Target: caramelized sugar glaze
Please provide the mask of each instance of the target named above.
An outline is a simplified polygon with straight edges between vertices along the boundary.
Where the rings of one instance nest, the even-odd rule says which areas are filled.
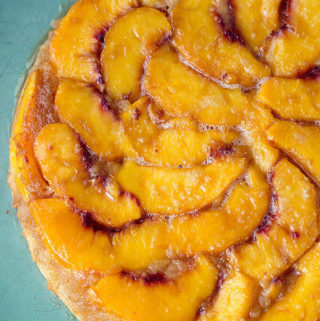
[[[319,211],[318,192],[320,180],[320,89],[318,60],[320,56],[320,3],[310,0],[79,0],[70,10],[41,50],[19,103],[12,131],[10,181],[21,221],[33,255],[52,288],[81,320],[181,321],[198,320],[317,320],[320,316],[320,255],[318,215]]]

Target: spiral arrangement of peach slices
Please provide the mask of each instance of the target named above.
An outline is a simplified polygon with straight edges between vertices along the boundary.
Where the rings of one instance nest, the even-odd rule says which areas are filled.
[[[100,275],[99,281],[88,288],[89,297],[108,312],[124,320],[139,321],[239,320],[260,318],[264,320],[315,320],[320,317],[320,255],[317,194],[320,181],[320,84],[317,61],[320,57],[320,2],[312,0],[180,0],[167,3],[163,0],[81,0],[72,7],[55,32],[50,47],[51,74],[40,68],[31,74],[25,88],[11,146],[11,160],[16,172],[16,185],[30,209],[40,236],[56,260],[71,270]]]

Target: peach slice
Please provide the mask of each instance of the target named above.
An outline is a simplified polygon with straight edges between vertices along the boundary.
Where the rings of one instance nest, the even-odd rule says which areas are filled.
[[[269,281],[290,266],[290,262],[286,263],[283,255],[277,244],[273,243],[269,236],[264,233],[258,233],[255,238],[254,242],[239,247],[232,253],[230,255],[231,260],[236,267],[236,268],[254,278],[263,282]],[[276,232],[281,229],[278,225],[273,229]]]
[[[269,139],[280,149],[287,153],[302,165],[314,178],[320,184],[320,145],[316,143],[320,141],[320,128],[317,126],[303,126],[293,122],[285,121],[276,121],[270,128],[267,133]]]
[[[113,99],[119,100],[127,97],[132,101],[136,100],[140,94],[140,79],[143,73],[143,66],[146,56],[152,52],[152,51],[163,38],[171,36],[171,26],[165,14],[153,8],[138,8],[119,18],[106,34],[105,41],[105,45],[101,55],[102,69],[103,76],[106,84],[106,89]]]
[[[41,127],[55,120],[55,113],[52,107],[53,99],[52,95],[45,95],[44,91],[46,91],[48,87],[53,90],[54,84],[46,80],[46,75],[40,70],[35,70],[29,77],[25,86],[23,94],[19,104],[19,112],[12,129],[12,136],[10,144],[10,160],[12,167],[15,183],[21,195],[26,202],[33,198],[43,197],[48,195],[48,187],[39,170],[38,165],[33,152],[33,143],[35,138]]]
[[[274,77],[263,84],[258,92],[257,99],[266,105],[277,114],[281,117],[288,119],[296,119],[309,121],[320,120],[320,82],[313,79],[291,79],[276,77]]]
[[[84,161],[84,156],[82,147],[76,135],[70,127],[66,124],[57,123],[48,125],[41,130],[36,139],[34,147],[35,153],[42,172],[48,182],[58,196],[65,197],[73,201],[80,210],[92,213],[96,219],[103,223],[117,227],[140,217],[141,213],[138,203],[134,197],[128,193],[122,193],[117,183],[108,176],[105,181],[97,179],[95,180],[90,177],[89,172]]]
[[[168,245],[167,235],[169,228],[167,221],[160,218],[154,219],[146,219],[142,224],[130,226],[113,236],[112,242],[114,247],[112,251],[118,266],[125,270],[133,271],[146,269],[149,266],[155,262],[163,260],[168,258],[170,249]]]
[[[28,188],[32,179],[34,179],[44,188],[46,184],[42,178],[37,166],[34,166],[35,162],[33,150],[28,148],[28,144],[25,144],[24,154],[23,149],[19,148],[20,144],[29,142],[24,137],[32,135],[32,131],[29,135],[28,134],[24,127],[26,114],[32,112],[36,105],[38,83],[41,78],[41,73],[38,71],[34,71],[30,76],[26,84],[20,104],[20,111],[12,129],[12,138],[10,144],[10,160],[14,173],[15,183],[20,193],[25,201],[29,201],[32,196]],[[32,162],[31,166],[29,165],[30,161]]]
[[[319,286],[320,282],[320,245],[318,242],[314,247],[303,256],[298,262],[296,266],[297,271],[301,273],[291,288],[289,293],[284,297],[276,302],[259,320],[264,321],[291,321],[302,320],[311,321],[319,319],[320,315],[320,290]]]
[[[272,70],[273,74],[277,76],[292,77],[302,74],[314,65],[320,59],[320,38],[318,30],[320,29],[320,5],[317,1],[309,0],[291,0],[289,9],[286,14],[287,18],[284,27],[267,39],[265,46],[265,58]]]
[[[179,0],[174,9],[172,15],[172,20],[174,32],[174,36],[173,41],[179,52],[188,63],[203,74],[228,84],[240,84],[246,87],[251,87],[257,84],[261,78],[270,76],[270,70],[268,66],[256,59],[253,55],[239,40],[238,35],[230,31],[224,32],[226,27],[224,20],[218,11],[218,6],[214,0]]]
[[[289,9],[288,25],[294,28],[297,33],[303,36],[309,37],[313,39],[319,39],[319,34],[317,30],[320,26],[320,22],[319,20],[320,16],[319,12],[320,4],[314,1],[310,0],[292,0]]]
[[[136,155],[127,137],[122,123],[118,117],[108,104],[103,96],[93,87],[84,83],[69,79],[62,81],[57,92],[55,100],[58,112],[61,118],[71,126],[83,139],[93,152],[109,160],[121,158],[127,155]]]
[[[99,53],[99,49],[101,45],[101,37],[118,16],[122,15],[127,12],[132,8],[137,6],[139,1],[135,0],[84,0],[75,3],[61,22],[53,37],[50,48],[50,57],[57,70],[60,77],[73,78],[88,82],[93,83],[103,88],[103,81],[100,72]]]
[[[213,306],[205,313],[200,316],[199,321],[236,321],[245,320],[248,318],[250,309],[257,297],[256,293],[257,287],[254,281],[240,272],[232,271],[227,277],[225,281],[223,282]]]
[[[314,185],[293,165],[283,158],[275,167],[272,182],[276,197],[274,218],[270,217],[271,221],[257,233],[255,242],[241,246],[236,251],[236,259],[238,267],[247,274],[260,280],[264,279],[269,280],[282,272],[310,248],[316,239],[319,232],[317,221],[317,194]]]
[[[140,166],[131,161],[125,161],[124,164],[116,175],[117,180],[124,189],[136,195],[145,211],[152,213],[167,214],[179,214],[201,208],[211,203],[223,193],[229,185],[245,171],[247,164],[247,158],[234,158],[231,156],[224,160],[217,160],[212,164],[204,166],[196,166],[192,168],[167,168]]]
[[[279,150],[274,147],[270,141],[269,142],[266,135],[266,131],[271,125],[275,120],[270,111],[261,104],[253,100],[250,113],[247,114],[244,120],[241,125],[242,129],[244,129],[243,134],[244,140],[250,147],[255,161],[263,171],[265,173],[269,172],[277,161],[279,157]]]
[[[205,257],[201,256],[196,259],[194,270],[185,272],[175,280],[166,280],[155,282],[145,280],[141,278],[133,278],[124,274],[108,275],[92,288],[92,299],[96,298],[105,308],[109,312],[122,319],[128,320],[145,321],[171,321],[173,317],[175,321],[179,321],[194,320],[201,303],[210,295],[213,290],[217,280],[218,274],[216,268]]]
[[[194,255],[195,253],[204,252],[219,253],[231,245],[247,238],[258,225],[264,216],[268,208],[269,188],[262,173],[255,167],[250,167],[246,180],[236,185],[226,203],[221,209],[213,210],[208,210],[195,214],[171,218],[169,221],[165,219],[151,219],[147,220],[138,226],[132,226],[114,236],[113,242],[114,246],[114,255],[119,265],[126,269],[134,270],[144,268],[154,261],[164,259],[168,256],[183,255]]]
[[[121,118],[124,124],[125,130],[134,148],[143,159],[151,164],[163,166],[198,165],[206,160],[209,156],[211,150],[220,144],[230,144],[234,140],[238,138],[238,134],[234,131],[226,130],[222,131],[212,130],[200,131],[197,125],[193,121],[186,119],[170,119],[160,127],[154,124],[150,116],[152,107],[154,107],[154,103],[144,96],[131,105],[122,113]]]
[[[279,162],[275,168],[272,179],[272,183],[275,195],[279,195],[276,201],[277,213],[277,223],[289,229],[291,233],[299,232],[299,237],[303,236],[303,233],[307,233],[311,239],[315,233],[311,232],[317,229],[317,194],[316,189],[307,177],[300,172],[300,170],[285,159]]]
[[[320,55],[320,51],[314,48],[319,48],[320,40],[306,39],[287,30],[284,30],[269,38],[268,37],[266,42],[265,59],[268,63],[272,71],[273,75],[284,77],[293,77],[301,75],[318,62]],[[296,54],[291,54],[293,52]]]
[[[217,125],[238,125],[241,121],[248,105],[247,100],[240,89],[229,89],[220,87],[215,83],[210,81],[182,63],[179,59],[179,56],[169,46],[164,46],[155,52],[147,66],[143,84],[146,91],[154,100],[158,104],[169,114],[175,116],[192,116],[202,123]]]
[[[265,40],[272,32],[277,31],[280,27],[279,6],[282,0],[232,0],[232,6],[235,22],[245,40],[250,47],[256,54],[260,54],[260,51]]]
[[[82,226],[82,220],[80,215],[71,211],[64,200],[52,198],[50,199],[40,199],[32,201],[29,205],[30,211],[36,223],[41,238],[45,245],[58,260],[64,265],[69,268],[77,270],[92,270],[103,272],[107,271],[106,267],[113,267],[111,252],[111,244],[107,235],[100,231],[95,232]]]

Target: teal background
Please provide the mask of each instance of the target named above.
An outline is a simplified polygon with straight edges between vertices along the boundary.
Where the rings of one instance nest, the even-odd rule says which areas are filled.
[[[15,210],[11,208],[12,198],[7,182],[8,162],[8,140],[10,136],[10,126],[13,116],[16,100],[16,91],[18,90],[37,48],[46,37],[52,21],[64,14],[75,0],[0,0],[0,182],[1,186],[0,195],[0,321],[57,321],[76,320],[64,305],[47,289],[46,282],[31,258],[27,244],[21,233],[21,229]]]

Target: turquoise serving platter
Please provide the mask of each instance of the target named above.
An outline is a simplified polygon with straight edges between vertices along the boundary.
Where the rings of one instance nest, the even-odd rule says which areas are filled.
[[[46,38],[52,22],[66,13],[74,0],[0,0],[0,143],[0,182],[1,186],[0,199],[0,321],[65,321],[76,320],[60,300],[47,289],[46,281],[31,258],[27,243],[23,236],[19,221],[16,216],[16,211],[11,207],[12,197],[7,182],[9,155],[8,141],[10,136],[10,128],[16,103],[17,95],[39,46]]]

